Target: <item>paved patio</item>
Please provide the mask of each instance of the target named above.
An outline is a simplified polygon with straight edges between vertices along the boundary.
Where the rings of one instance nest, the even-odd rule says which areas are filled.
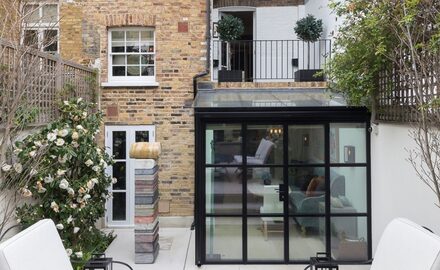
[[[223,270],[296,270],[303,270],[306,266],[294,265],[205,265],[200,268],[194,265],[195,249],[194,232],[187,228],[160,228],[160,252],[155,264],[147,265],[134,265],[134,236],[133,229],[118,229],[114,231],[118,236],[107,250],[107,255],[114,258],[116,260],[123,261],[130,264],[134,270]],[[340,270],[368,270],[370,266],[341,266]],[[124,266],[115,265],[114,270],[127,270]]]

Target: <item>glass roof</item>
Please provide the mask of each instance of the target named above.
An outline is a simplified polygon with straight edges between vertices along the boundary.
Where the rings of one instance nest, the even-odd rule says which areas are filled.
[[[209,91],[199,91],[194,102],[194,108],[235,108],[270,107],[334,107],[347,106],[345,99],[341,95],[330,92],[328,89],[320,88],[306,88],[302,89],[239,89],[225,89]]]

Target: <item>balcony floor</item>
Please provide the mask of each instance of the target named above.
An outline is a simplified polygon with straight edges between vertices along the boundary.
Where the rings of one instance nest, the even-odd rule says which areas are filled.
[[[140,265],[134,265],[134,234],[133,229],[117,229],[113,231],[118,236],[108,249],[106,255],[114,258],[114,260],[123,261],[131,265],[134,270],[223,270],[302,270],[306,267],[303,265],[205,265],[200,268],[194,265],[195,249],[194,232],[187,228],[160,228],[160,244],[161,246],[158,258],[154,264]],[[368,270],[370,266],[341,266],[340,270]],[[127,268],[119,265],[115,265],[113,270],[126,270]]]

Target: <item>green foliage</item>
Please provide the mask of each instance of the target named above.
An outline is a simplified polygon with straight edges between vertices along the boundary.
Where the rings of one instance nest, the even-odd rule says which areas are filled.
[[[229,42],[232,41],[236,40],[242,36],[244,32],[244,25],[242,20],[241,19],[231,15],[225,15],[218,23],[217,31],[221,40]]]
[[[395,40],[389,27],[390,21],[387,15],[389,6],[385,2],[377,3],[377,1],[363,0],[350,0],[343,2],[332,2],[332,6],[339,16],[344,16],[344,24],[340,27],[338,36],[335,39],[334,47],[331,61],[326,69],[327,76],[330,82],[330,87],[334,90],[344,94],[349,104],[354,105],[363,105],[370,106],[378,88],[378,81],[380,72],[385,70],[390,67],[391,63],[387,56],[390,52]]]
[[[298,37],[300,39],[307,42],[314,42],[318,40],[321,36],[323,31],[323,23],[321,19],[317,20],[314,16],[309,14],[308,16],[297,21],[296,25],[294,29],[294,30]]]
[[[67,252],[73,260],[87,259],[91,253],[105,250],[105,249],[114,237],[105,234],[95,228],[95,223],[99,218],[104,216],[105,208],[105,203],[109,195],[107,189],[114,180],[105,175],[105,168],[113,162],[110,156],[101,148],[97,146],[96,137],[102,122],[102,113],[89,113],[95,105],[84,102],[80,99],[73,99],[63,103],[60,107],[61,117],[38,132],[27,137],[15,145],[19,164],[32,164],[31,179],[28,186],[21,187],[20,192],[24,197],[31,197],[33,200],[16,209],[17,219],[26,227],[42,219],[51,218],[55,223]],[[40,161],[37,165],[30,162],[40,147],[45,149]]]

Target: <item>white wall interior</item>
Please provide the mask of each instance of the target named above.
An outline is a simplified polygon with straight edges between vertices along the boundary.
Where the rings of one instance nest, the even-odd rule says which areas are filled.
[[[372,220],[373,248],[375,249],[382,234],[387,224],[393,219],[399,217],[407,218],[421,225],[432,229],[435,233],[440,234],[440,209],[435,206],[436,200],[435,194],[418,178],[412,166],[407,159],[409,155],[407,149],[414,149],[415,143],[409,135],[410,127],[403,125],[397,125],[380,123],[374,130],[371,135],[372,143],[371,149],[372,153]]]

